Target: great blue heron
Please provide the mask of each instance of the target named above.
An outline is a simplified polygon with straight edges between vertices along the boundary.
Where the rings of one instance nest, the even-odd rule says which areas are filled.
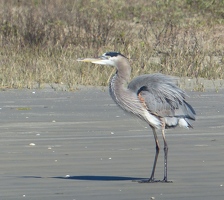
[[[138,181],[141,182],[173,182],[167,180],[167,162],[168,146],[165,137],[164,129],[179,126],[189,128],[193,128],[187,119],[195,120],[195,112],[191,105],[185,101],[185,92],[176,86],[174,78],[159,73],[142,75],[135,78],[130,82],[129,81],[131,73],[131,68],[128,59],[120,53],[116,52],[108,52],[97,58],[92,58],[78,59],[78,61],[86,62],[90,62],[95,64],[108,65],[116,67],[116,74],[111,78],[109,86],[110,95],[115,102],[119,106],[124,110],[137,116],[148,123],[153,132],[156,145],[156,152],[151,176],[150,179]],[[155,180],[154,175],[155,170],[160,147],[156,132],[156,128],[162,130],[162,135],[164,143],[164,176],[163,180]]]

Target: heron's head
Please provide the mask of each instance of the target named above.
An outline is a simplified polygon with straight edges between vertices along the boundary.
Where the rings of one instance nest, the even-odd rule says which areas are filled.
[[[120,53],[118,52],[107,52],[105,53],[101,56],[97,58],[89,58],[79,59],[76,61],[86,62],[90,62],[95,64],[108,65],[112,66],[117,67],[117,63],[124,58],[126,59],[126,57]]]

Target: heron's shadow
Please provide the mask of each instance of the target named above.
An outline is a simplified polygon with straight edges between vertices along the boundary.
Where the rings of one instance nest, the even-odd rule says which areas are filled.
[[[53,177],[51,178],[63,179],[76,180],[80,180],[97,181],[120,181],[135,180],[139,180],[143,178],[132,177],[116,176],[104,176],[88,175],[84,175],[82,176],[73,176],[59,177],[61,176],[57,177]]]
[[[101,176],[93,175],[89,175],[73,176],[67,175],[65,176],[48,177],[32,176],[23,176],[23,178],[53,178],[57,179],[72,180],[79,180],[96,181],[132,181],[141,180],[145,178],[130,177],[120,176]]]

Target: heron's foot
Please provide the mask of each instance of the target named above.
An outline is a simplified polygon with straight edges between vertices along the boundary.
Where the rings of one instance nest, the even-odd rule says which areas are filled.
[[[157,180],[153,178],[148,179],[136,180],[133,180],[133,182],[144,183],[171,183],[174,181],[169,181],[164,179],[162,180]]]
[[[173,183],[173,181],[171,180],[167,180],[163,179],[163,180],[159,182],[168,183]]]
[[[170,180],[167,180],[167,179],[166,175],[163,180],[160,182],[168,183],[172,183],[174,181]]]
[[[132,182],[145,183],[152,183],[161,182],[161,180],[156,180],[153,178],[149,178],[149,179],[135,180]]]
[[[139,180],[138,183],[157,183],[161,181],[162,180],[156,180],[153,178],[154,179],[149,178],[151,179]]]

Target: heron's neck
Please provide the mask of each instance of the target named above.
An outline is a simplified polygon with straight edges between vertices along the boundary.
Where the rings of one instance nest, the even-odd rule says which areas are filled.
[[[111,96],[113,100],[117,103],[121,101],[122,97],[121,95],[127,93],[128,93],[128,91],[127,87],[130,77],[130,73],[123,73],[118,70],[117,71],[115,75],[111,78],[109,87],[110,93]]]
[[[117,63],[117,70],[115,75],[114,76],[115,79],[119,86],[127,86],[128,83],[130,79],[131,72],[131,68],[129,63],[127,59],[126,58],[121,61]]]
[[[122,90],[127,89],[127,86],[130,79],[131,69],[129,65],[125,66],[122,66],[122,68],[118,68],[116,72],[112,78],[111,77],[110,85],[115,91],[113,92],[119,91],[117,90]]]

